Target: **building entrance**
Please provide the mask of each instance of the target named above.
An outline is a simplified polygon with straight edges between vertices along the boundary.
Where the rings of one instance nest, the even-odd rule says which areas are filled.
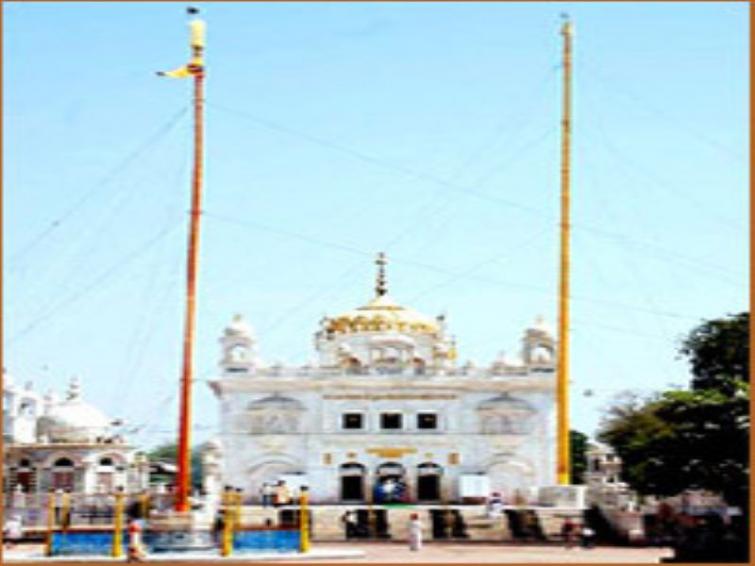
[[[393,462],[388,462],[378,466],[376,476],[376,482],[374,486],[374,501],[377,503],[390,503],[408,501],[408,495],[406,487],[405,470],[401,464]]]
[[[341,466],[340,471],[340,497],[343,502],[362,502],[365,498],[364,486],[366,470],[363,465],[356,463],[348,463]]]
[[[341,479],[341,501],[364,501],[364,487],[361,476],[343,476]]]
[[[418,465],[417,472],[417,502],[435,502],[441,500],[441,485],[442,469],[439,465],[432,463],[427,463]]]

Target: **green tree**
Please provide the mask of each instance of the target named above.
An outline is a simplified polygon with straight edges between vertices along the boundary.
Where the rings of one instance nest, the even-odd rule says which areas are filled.
[[[598,435],[599,439],[611,445],[623,460],[623,478],[636,490],[644,494],[673,495],[689,488],[707,489],[722,494],[729,503],[748,511],[749,452],[749,371],[746,363],[749,335],[747,329],[748,313],[709,321],[692,330],[679,351],[690,359],[693,377],[690,390],[671,390],[645,398],[627,395],[611,407]]]
[[[737,387],[736,382],[740,380],[749,382],[749,313],[745,312],[735,315],[730,315],[726,318],[710,320],[695,328],[684,341],[680,350],[681,355],[689,359],[693,375],[692,384],[693,389],[720,389],[726,393],[733,394]]]
[[[176,463],[178,450],[176,443],[165,443],[154,448],[146,454],[151,462],[160,461],[171,463]],[[191,454],[191,481],[193,489],[201,489],[202,481],[202,473],[201,454],[202,446],[192,448]],[[151,479],[162,482],[172,481],[174,477],[162,474],[154,474]]]
[[[570,466],[571,480],[572,484],[580,484],[584,483],[584,473],[587,467],[587,461],[586,454],[588,437],[583,433],[576,430],[570,430]]]

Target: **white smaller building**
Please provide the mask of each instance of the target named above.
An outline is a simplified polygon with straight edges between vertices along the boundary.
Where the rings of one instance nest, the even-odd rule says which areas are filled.
[[[129,493],[147,488],[149,471],[147,459],[115,432],[115,422],[98,409],[83,399],[80,384],[77,378],[72,378],[64,398],[60,399],[51,392],[44,396],[36,393],[30,382],[21,388],[16,386],[13,379],[6,373],[3,391],[4,452],[3,456],[4,478],[4,493],[9,494],[39,495],[54,490],[86,494],[109,493],[121,486]]]

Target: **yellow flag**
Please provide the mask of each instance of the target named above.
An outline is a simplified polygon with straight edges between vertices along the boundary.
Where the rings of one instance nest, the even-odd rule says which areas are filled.
[[[185,78],[191,76],[192,74],[187,65],[185,65],[177,69],[171,71],[163,72],[162,71],[157,73],[159,76],[163,76],[171,78]]]
[[[185,78],[202,73],[204,68],[203,54],[205,43],[205,22],[196,17],[189,22],[190,40],[190,45],[192,56],[189,63],[171,71],[163,71],[156,73],[160,76],[172,78]],[[189,13],[194,14],[198,13],[197,8],[189,8]]]

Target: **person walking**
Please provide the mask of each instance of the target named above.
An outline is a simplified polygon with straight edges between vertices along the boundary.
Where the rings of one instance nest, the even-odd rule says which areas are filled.
[[[357,523],[356,519],[355,514],[352,510],[348,510],[342,515],[341,520],[345,527],[345,535],[347,540],[355,538],[357,529]]]
[[[129,538],[128,542],[127,557],[127,562],[140,562],[144,560],[146,556],[142,542],[142,527],[141,522],[137,519],[131,518],[128,523],[128,534]]]
[[[594,544],[595,534],[594,530],[587,525],[583,525],[580,533],[581,539],[582,547],[586,549],[590,549],[594,548]]]
[[[411,551],[419,551],[422,547],[422,525],[419,519],[419,515],[416,513],[412,513],[410,517],[409,530],[409,547]]]
[[[574,538],[576,527],[575,523],[568,516],[563,523],[561,529],[561,533],[566,549],[572,549],[574,542]]]

